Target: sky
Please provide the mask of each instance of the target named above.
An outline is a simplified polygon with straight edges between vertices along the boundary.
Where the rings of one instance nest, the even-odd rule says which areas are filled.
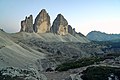
[[[4,29],[7,33],[8,32],[12,33],[17,32],[20,30],[21,26],[20,24],[22,20],[24,20],[26,16],[28,16],[32,14],[34,19],[36,19],[35,18],[41,10],[42,9],[46,9],[46,10],[50,16],[51,20],[51,25],[53,21],[56,18],[57,14],[61,13],[67,20],[69,25],[70,25],[78,32],[80,32],[84,34],[85,35],[91,31],[95,31],[93,30],[109,33],[119,34],[120,32],[120,0],[0,0],[0,28]]]

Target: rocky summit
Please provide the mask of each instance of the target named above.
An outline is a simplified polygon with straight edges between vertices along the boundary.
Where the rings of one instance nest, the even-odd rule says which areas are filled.
[[[21,21],[21,28],[20,32],[24,32],[33,33],[31,32],[40,33],[49,33],[47,32],[52,33],[59,35],[63,35],[61,36],[65,35],[70,34],[74,36],[76,36],[74,35],[78,32],[76,32],[74,27],[73,29],[71,25],[68,25],[68,22],[62,14],[58,14],[56,18],[53,22],[52,26],[51,27],[50,17],[46,10],[44,9],[42,9],[35,19],[34,25],[33,22],[33,17],[31,14],[30,16],[25,18],[25,20]]]
[[[52,32],[60,35],[64,35],[68,34],[68,23],[66,19],[65,19],[63,15],[60,14],[59,13],[53,23],[52,28],[51,27]]]
[[[29,33],[33,32],[33,16],[31,15],[28,17],[26,16],[25,20],[21,21],[21,28],[20,32],[29,32]]]
[[[68,21],[66,20],[62,14],[58,14],[56,18],[53,23],[53,24],[51,28],[51,32],[55,34],[61,35],[65,35],[70,34],[74,36],[75,36],[76,32],[77,33],[74,28],[73,29],[71,25],[68,25]]]
[[[76,33],[75,28],[72,29],[71,25],[68,25],[68,33],[69,33],[74,36],[75,36],[75,35],[77,32]]]
[[[69,25],[68,26],[68,22],[62,14],[58,14],[54,21],[53,22],[52,26],[51,27],[50,17],[46,10],[44,9],[42,9],[35,19],[34,24],[33,23],[33,17],[31,14],[30,16],[25,18],[25,20],[21,21],[21,28],[20,32],[35,33],[39,34],[40,37],[41,35],[40,39],[41,37],[43,41],[51,42],[52,41],[57,42],[61,41],[62,42],[76,42],[87,43],[90,41],[84,36],[80,36],[84,34],[78,35],[78,33],[74,30],[76,29],[71,27],[73,26]]]
[[[40,13],[39,13],[35,19],[34,27],[33,27],[35,32],[39,33],[43,33],[50,32],[50,25],[51,27],[50,21],[50,17],[46,11],[45,9],[42,9]]]

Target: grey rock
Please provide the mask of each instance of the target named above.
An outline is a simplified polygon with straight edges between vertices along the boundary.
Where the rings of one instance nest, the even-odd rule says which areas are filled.
[[[75,36],[76,32],[74,27],[73,29],[73,34],[71,35]]]
[[[50,17],[46,11],[45,9],[42,9],[40,13],[39,13],[35,19],[34,27],[33,27],[35,32],[39,33],[43,33],[50,32],[50,28],[51,24],[50,21]]]
[[[68,25],[68,34],[69,32],[72,36],[73,34],[73,30],[71,26],[72,25]]]
[[[68,25],[68,33],[69,33],[74,36],[76,37],[76,35],[80,36],[81,37],[85,37],[82,33],[78,32],[78,34],[75,30],[75,28],[72,29],[71,25]]]
[[[59,13],[53,23],[51,30],[53,33],[61,35],[65,35],[68,34],[68,23],[66,19],[65,19],[63,15],[60,14]]]
[[[31,14],[30,16],[25,18],[25,20],[21,21],[21,28],[20,32],[29,32],[29,33],[33,32],[33,16]]]
[[[86,36],[84,35],[83,34],[79,32],[80,33],[77,33],[79,36],[84,37]]]

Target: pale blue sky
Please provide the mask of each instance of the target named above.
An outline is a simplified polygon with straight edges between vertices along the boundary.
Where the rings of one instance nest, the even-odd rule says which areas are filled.
[[[80,32],[86,35],[89,32],[93,30],[95,30],[110,33],[120,33],[120,0],[0,0],[0,28],[2,28],[7,32],[18,32],[20,29],[20,23],[25,17],[26,16],[30,16],[28,15],[32,14],[34,18],[35,18],[42,8],[46,9],[49,14],[51,18],[51,24],[59,12],[60,13],[64,15],[70,25],[74,28],[76,28],[76,32]]]

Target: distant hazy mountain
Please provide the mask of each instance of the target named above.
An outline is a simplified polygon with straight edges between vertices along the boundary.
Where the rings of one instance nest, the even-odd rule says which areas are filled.
[[[87,38],[90,40],[97,41],[120,41],[120,34],[109,34],[98,31],[92,31],[87,34]]]

